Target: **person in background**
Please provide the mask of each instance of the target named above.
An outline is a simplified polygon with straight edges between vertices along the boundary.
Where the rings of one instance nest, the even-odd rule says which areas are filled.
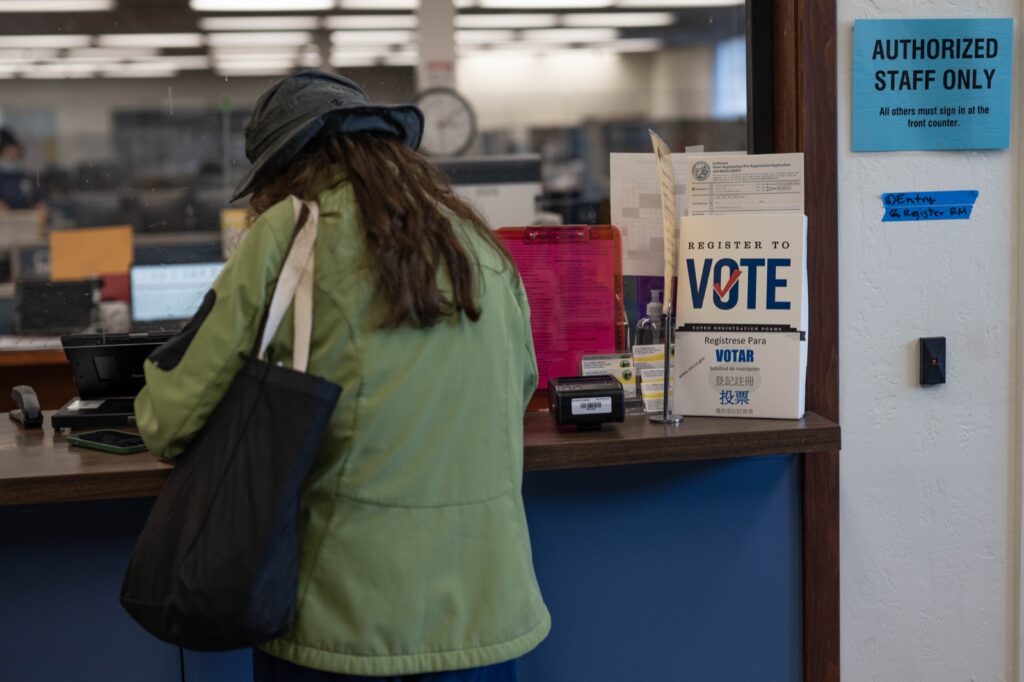
[[[222,398],[253,344],[297,223],[290,196],[318,202],[321,214],[315,252],[314,316],[309,371],[341,385],[344,390],[301,496],[298,612],[291,632],[253,652],[256,682],[336,682],[367,679],[430,682],[504,682],[516,679],[516,660],[546,638],[551,622],[535,577],[522,495],[523,413],[538,383],[528,306],[522,282],[507,254],[476,211],[455,196],[438,169],[415,151],[422,135],[422,113],[413,106],[374,106],[356,83],[334,74],[306,69],[278,82],[260,98],[246,130],[246,152],[254,166],[238,187],[235,198],[247,195],[256,218],[187,331],[158,350],[145,365],[146,385],[136,401],[137,425],[151,451],[168,460],[181,454]],[[290,363],[293,332],[288,318],[271,345],[270,361]]]
[[[41,197],[35,181],[26,175],[22,167],[23,153],[23,148],[20,142],[10,129],[0,126],[0,213],[10,210],[19,210],[41,208]]]

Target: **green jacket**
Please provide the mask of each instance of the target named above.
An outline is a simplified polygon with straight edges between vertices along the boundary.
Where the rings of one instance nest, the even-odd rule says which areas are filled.
[[[519,657],[545,639],[551,621],[536,582],[521,492],[523,463],[522,416],[537,381],[528,307],[520,279],[479,236],[456,221],[452,225],[478,261],[481,319],[474,324],[463,316],[427,329],[377,329],[372,277],[358,223],[355,193],[347,182],[320,195],[321,219],[315,253],[314,320],[309,371],[342,385],[343,391],[301,498],[298,614],[291,633],[262,647],[271,654],[306,667],[355,675],[386,676],[483,666]],[[146,386],[136,400],[138,427],[152,452],[167,459],[179,455],[207,420],[253,345],[259,322],[288,248],[295,220],[291,203],[285,200],[261,215],[217,280],[203,310],[182,336],[145,363]],[[271,360],[290,364],[293,328],[289,312],[271,345]]]

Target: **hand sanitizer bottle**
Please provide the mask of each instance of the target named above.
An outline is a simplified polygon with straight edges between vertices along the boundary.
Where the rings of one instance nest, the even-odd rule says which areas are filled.
[[[635,339],[635,345],[641,345],[660,344],[664,343],[663,310],[663,304],[661,300],[662,290],[651,290],[651,300],[647,305],[646,316],[637,321]]]

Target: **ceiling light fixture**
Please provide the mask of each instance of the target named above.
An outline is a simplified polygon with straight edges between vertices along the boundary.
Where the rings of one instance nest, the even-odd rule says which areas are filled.
[[[294,70],[298,67],[295,61],[266,60],[259,62],[223,62],[219,61],[215,63],[214,69],[216,73],[224,75],[258,75],[283,74]]]
[[[0,35],[0,48],[53,48],[58,49],[65,48],[86,47],[90,45],[91,40],[90,36],[86,35],[45,34],[47,35]]]
[[[108,58],[125,58],[146,57],[156,55],[159,51],[155,48],[138,47],[136,48],[118,48],[88,47],[86,48],[78,48],[72,49],[68,52],[68,56],[74,58],[95,58],[99,59]]]
[[[562,25],[568,27],[607,27],[622,28],[667,26],[675,23],[675,15],[670,12],[609,12],[607,13],[573,13],[564,15]]]
[[[473,44],[484,44],[505,42],[509,42],[514,40],[516,36],[515,32],[511,30],[460,30],[455,32],[455,38],[456,44],[462,44],[466,45]]]
[[[205,55],[174,55],[172,56],[162,56],[128,62],[121,65],[124,69],[143,70],[150,68],[169,68],[177,70],[205,70],[210,68],[210,59]]]
[[[325,23],[328,30],[340,30],[395,29],[415,29],[419,23],[416,16],[412,14],[381,14],[379,15],[339,15],[327,17]]]
[[[455,24],[458,29],[490,29],[549,28],[557,26],[559,21],[559,15],[552,13],[493,13],[491,14],[460,14],[456,16]]]
[[[316,30],[320,24],[319,16],[254,16],[252,17],[203,17],[198,20],[198,25],[201,30],[206,32],[227,31],[309,31]]]
[[[335,45],[370,45],[407,44],[413,40],[413,32],[406,30],[397,30],[393,31],[336,31],[331,34],[331,42]]]
[[[339,6],[341,9],[354,10],[373,10],[377,11],[394,10],[414,10],[418,9],[419,4],[418,0],[339,0]]]
[[[72,56],[67,56],[60,60],[60,63],[79,63],[102,64],[104,65],[113,64],[124,61],[126,57],[112,56],[91,55],[78,57]]]
[[[358,58],[345,56],[344,58],[336,59],[332,58],[331,65],[335,69],[370,67],[376,66],[380,64],[381,58]]]
[[[332,51],[330,58],[332,64],[336,61],[349,59],[357,61],[362,60],[375,60],[382,59],[387,53],[388,49],[365,49],[357,50]]]
[[[217,61],[237,61],[241,62],[246,61],[250,62],[267,60],[282,61],[294,61],[299,55],[299,51],[293,48],[288,50],[281,50],[269,51],[265,50],[249,52],[239,52],[220,49],[214,50],[212,54],[213,59]]]
[[[262,68],[236,68],[232,66],[218,66],[215,70],[218,76],[226,77],[276,77],[286,75],[294,70],[294,66],[269,66]]]
[[[93,62],[68,62],[64,60],[57,60],[52,62],[36,64],[26,67],[26,70],[30,69],[35,72],[42,73],[92,73],[101,68],[101,65]]]
[[[52,59],[56,57],[58,53],[56,49],[0,49],[0,63],[27,63],[44,59]]]
[[[116,5],[114,0],[0,0],[0,13],[42,13],[71,12],[91,12],[112,11]]]
[[[418,58],[415,56],[410,56],[399,53],[393,53],[385,56],[382,63],[386,66],[395,67],[405,67],[416,66],[418,63]]]
[[[203,12],[273,12],[277,11],[286,12],[319,11],[334,9],[334,0],[190,0],[190,6],[194,11]]]
[[[221,45],[211,48],[216,54],[235,55],[275,56],[288,55],[295,55],[300,46],[280,46],[268,47],[250,44],[251,45]]]
[[[734,6],[741,6],[745,4],[745,0],[618,0],[617,6],[631,8],[676,8],[680,9],[693,8],[704,8]]]
[[[139,79],[144,78],[170,78],[178,75],[177,70],[170,67],[157,68],[153,67],[146,69],[126,69],[119,66],[115,68],[107,69],[102,70],[102,75],[106,78],[120,78],[124,79],[131,78]]]
[[[527,41],[544,43],[549,42],[576,43],[601,42],[614,40],[619,37],[619,30],[610,28],[563,28],[559,29],[548,29],[526,30],[521,33],[522,38]]]
[[[661,40],[654,38],[628,38],[604,43],[598,43],[587,46],[596,50],[620,53],[637,53],[656,52],[661,50],[665,46]]]
[[[260,71],[266,69],[289,69],[295,66],[295,60],[278,60],[269,59],[265,60],[237,61],[215,61],[215,67],[217,70],[252,71]]]
[[[234,32],[212,33],[207,35],[207,41],[210,46],[214,47],[248,45],[256,45],[270,47],[281,47],[285,46],[296,47],[312,43],[312,33],[306,32],[269,31],[271,32]]]
[[[478,6],[487,9],[535,9],[544,10],[567,9],[584,9],[609,7],[614,3],[610,0],[479,0]]]
[[[203,36],[199,33],[124,33],[122,34],[108,34],[99,36],[98,44],[103,47],[147,47],[170,48],[197,48],[203,46]]]
[[[26,71],[20,73],[20,77],[26,79],[40,80],[69,79],[90,79],[94,78],[94,72],[79,72],[71,71],[57,72],[45,71],[41,72],[33,71],[30,72]]]
[[[551,44],[519,42],[498,43],[487,45],[467,45],[457,46],[457,52],[462,55],[485,55],[505,53],[525,54],[538,53],[544,51],[562,49],[568,50],[572,48],[567,44]]]
[[[401,44],[375,43],[353,44],[344,43],[331,45],[332,52],[349,54],[360,53],[384,53],[393,51],[402,50],[413,52],[417,52],[417,45],[414,43]]]
[[[419,59],[416,51],[411,49],[391,50],[381,48],[377,49],[349,50],[332,52],[330,59],[332,66],[339,67],[372,66],[380,65],[395,66],[402,66],[415,65]]]

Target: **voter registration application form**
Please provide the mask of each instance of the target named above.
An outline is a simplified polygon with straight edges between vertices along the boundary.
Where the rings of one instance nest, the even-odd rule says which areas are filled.
[[[727,154],[686,155],[686,171],[688,211],[689,216],[753,213],[804,213],[804,158],[802,153],[751,155],[742,156]]]
[[[653,153],[611,153],[610,158],[610,201],[611,223],[619,227],[622,237],[623,274],[629,276],[662,276],[664,266],[664,234],[658,160]],[[673,154],[677,213],[684,214],[687,206],[685,154]]]

